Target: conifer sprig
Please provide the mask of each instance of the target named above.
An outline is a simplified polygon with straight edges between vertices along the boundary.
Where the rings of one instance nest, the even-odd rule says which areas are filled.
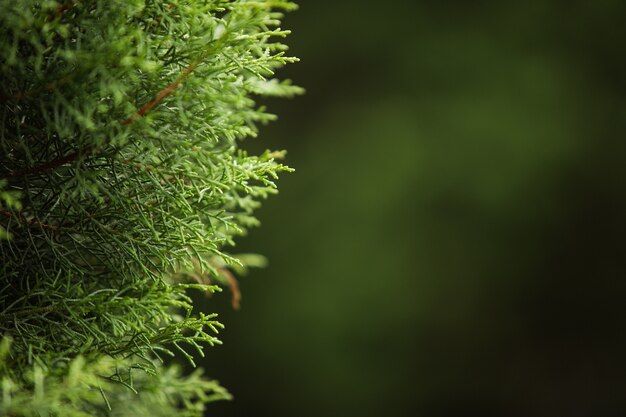
[[[230,397],[216,382],[201,380],[198,373],[186,377],[162,360],[176,354],[190,361],[208,345],[220,343],[216,335],[221,326],[214,314],[194,313],[188,290],[219,291],[215,283],[226,283],[238,292],[226,268],[242,263],[225,251],[246,228],[258,224],[252,213],[262,199],[275,192],[277,173],[291,170],[278,162],[284,153],[268,151],[257,157],[238,149],[239,140],[256,135],[258,124],[275,119],[254,101],[256,95],[289,97],[303,92],[299,87],[273,78],[276,69],[297,59],[285,56],[286,46],[279,41],[290,32],[278,28],[283,12],[295,9],[294,3],[278,0],[67,0],[0,0],[0,257],[0,330],[3,336],[0,351],[0,416],[165,415],[198,416],[207,402]]]

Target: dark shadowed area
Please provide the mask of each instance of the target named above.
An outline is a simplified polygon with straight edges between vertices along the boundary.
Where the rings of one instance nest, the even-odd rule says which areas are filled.
[[[301,10],[286,17],[284,26],[295,31],[287,42],[301,61],[280,73],[308,89],[305,97],[265,103],[281,118],[244,146],[253,151],[288,148],[287,163],[297,171],[280,179],[280,195],[270,199],[258,213],[263,225],[241,240],[234,252],[261,252],[269,258],[269,266],[241,278],[242,310],[231,311],[228,293],[204,301],[207,311],[218,310],[226,328],[221,337],[225,345],[210,350],[201,364],[233,393],[236,400],[211,406],[206,416],[318,417],[323,416],[521,416],[550,417],[623,416],[626,412],[626,59],[624,52],[626,3],[620,0],[495,2],[481,1],[426,1],[300,0]]]

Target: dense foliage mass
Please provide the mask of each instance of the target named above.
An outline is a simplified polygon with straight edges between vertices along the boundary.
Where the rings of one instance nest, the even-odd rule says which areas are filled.
[[[0,254],[3,263],[0,272],[0,415],[23,416],[151,415],[201,415],[205,403],[230,396],[214,381],[202,379],[199,372],[184,377],[176,366],[164,364],[164,358],[179,354],[193,362],[192,355],[219,341],[215,336],[221,325],[214,316],[193,312],[189,289],[213,292],[233,279],[227,268],[242,262],[224,251],[237,235],[257,222],[251,213],[260,199],[275,191],[274,178],[288,168],[275,161],[284,155],[275,151],[252,157],[237,148],[237,141],[256,134],[258,124],[274,119],[251,98],[255,95],[290,96],[301,92],[299,88],[271,78],[275,69],[295,59],[284,56],[285,46],[275,40],[289,33],[278,28],[283,12],[296,6],[282,0],[82,0],[56,1],[0,0]]]

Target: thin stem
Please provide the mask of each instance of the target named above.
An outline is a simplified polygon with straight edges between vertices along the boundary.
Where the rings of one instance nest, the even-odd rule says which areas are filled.
[[[88,146],[80,150],[67,155],[44,163],[33,167],[15,171],[11,171],[0,176],[0,179],[5,179],[26,176],[47,171],[76,160],[81,156],[89,153],[94,147],[92,146]]]
[[[123,126],[124,125],[129,125],[146,114],[155,106],[174,91],[192,72],[200,63],[202,61],[196,61],[185,68],[182,74],[171,84],[164,89],[160,91],[158,95],[152,100],[146,104],[140,109],[131,117],[121,122]]]
[[[35,220],[27,220],[20,212],[16,215],[12,213],[5,210],[0,210],[0,215],[10,219],[16,219],[20,224],[25,225],[37,227],[48,230],[54,232],[79,232],[76,229],[66,228],[45,223],[40,222]]]
[[[57,167],[76,160],[81,156],[85,155],[94,150],[94,146],[88,146],[80,150],[62,157],[46,162],[40,165],[25,169],[6,173],[0,176],[0,179],[5,179],[17,177],[21,177],[51,170]],[[121,124],[126,126],[131,124],[146,114],[159,103],[173,92],[193,71],[202,61],[196,61],[185,68],[182,74],[171,84],[159,92],[157,96],[138,110],[133,116],[121,122]]]

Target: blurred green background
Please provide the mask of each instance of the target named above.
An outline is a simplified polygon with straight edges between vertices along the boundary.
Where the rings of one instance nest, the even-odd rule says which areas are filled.
[[[279,73],[307,88],[306,97],[266,103],[281,118],[244,146],[253,151],[288,148],[287,163],[297,171],[280,179],[281,195],[270,199],[258,213],[264,226],[242,239],[234,252],[261,252],[270,259],[269,267],[241,278],[242,310],[231,311],[228,294],[202,301],[208,311],[218,310],[226,327],[223,346],[210,350],[202,366],[234,393],[235,401],[211,406],[206,415],[217,416],[555,416],[626,416],[626,247],[624,243],[626,227],[626,4],[623,0],[494,2],[480,1],[431,1],[299,0],[300,10],[287,16],[283,26],[295,31],[288,41],[292,53],[303,60]]]

